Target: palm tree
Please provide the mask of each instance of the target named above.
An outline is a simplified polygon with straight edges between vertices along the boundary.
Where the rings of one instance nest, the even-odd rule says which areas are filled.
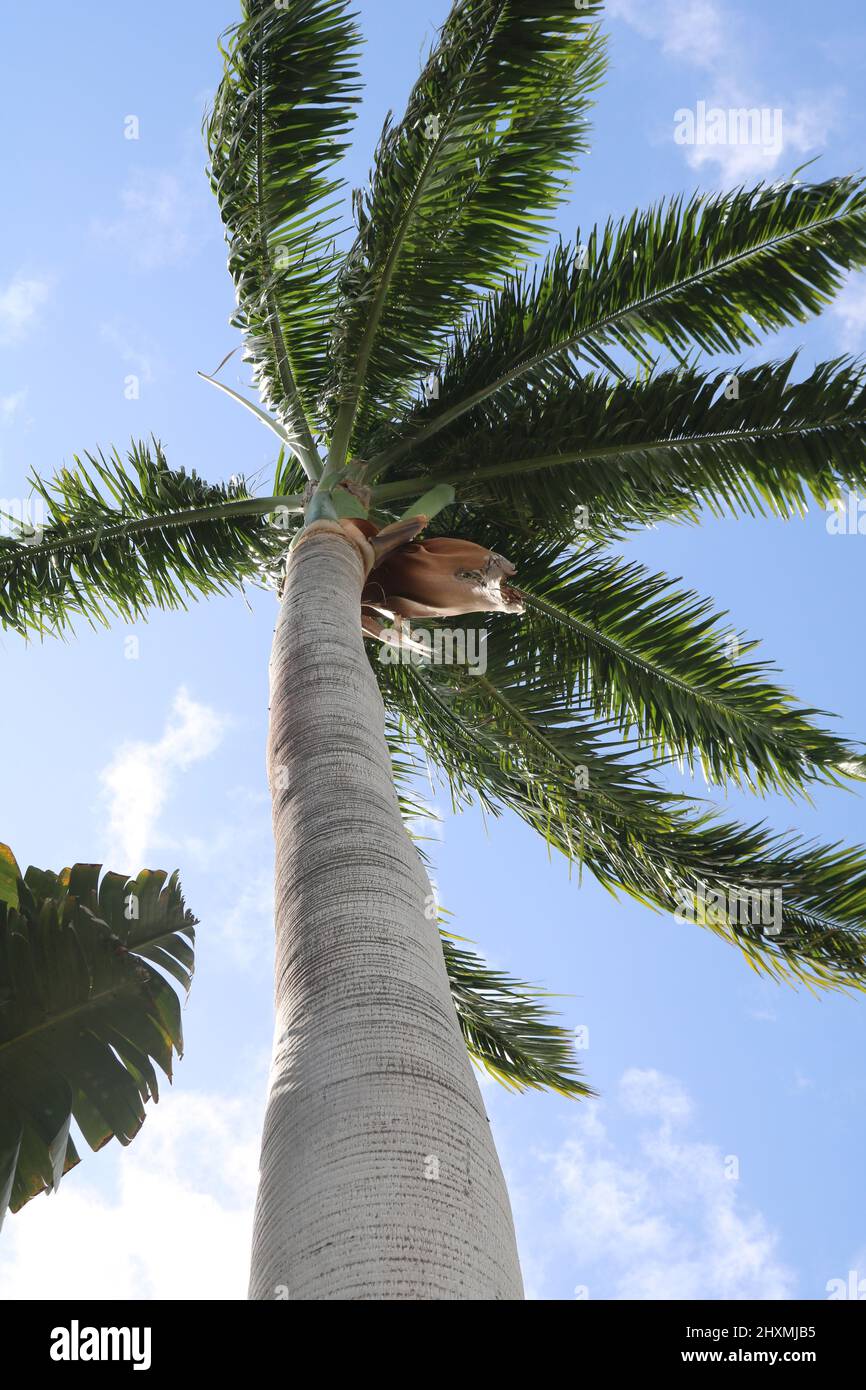
[[[411,830],[417,810],[407,778],[422,756],[448,777],[455,803],[512,810],[608,887],[705,924],[765,974],[832,990],[866,982],[866,854],[721,818],[670,785],[677,767],[716,785],[794,794],[863,774],[861,755],[795,702],[745,644],[731,661],[727,625],[707,601],[615,555],[609,545],[632,528],[662,520],[697,521],[702,508],[790,516],[865,484],[866,378],[859,364],[840,358],[802,373],[793,359],[734,369],[698,366],[699,353],[734,355],[768,333],[821,311],[849,270],[866,265],[866,187],[851,177],[672,199],[542,252],[571,168],[587,147],[589,107],[605,66],[597,0],[456,0],[412,91],[403,120],[386,119],[367,190],[353,193],[354,233],[344,237],[337,215],[343,188],[336,172],[357,104],[359,31],[343,0],[242,1],[242,20],[223,39],[224,74],[206,124],[211,180],[226,228],[236,316],[262,405],[234,392],[280,439],[272,496],[253,496],[243,478],[223,487],[171,467],[155,440],[121,456],[87,455],[49,481],[33,479],[47,519],[39,535],[1,542],[2,621],[23,634],[61,632],[80,617],[103,623],[269,578],[281,597],[271,659],[269,760],[276,852],[276,1034],[253,1243],[252,1298],[521,1298],[510,1206],[468,1053],[510,1084],[588,1095],[568,1040],[527,987],[498,974],[437,927],[438,910]],[[423,633],[486,637],[483,664],[425,660]],[[729,909],[742,901],[782,903],[777,920]]]
[[[186,910],[177,877],[145,870],[132,879],[113,873],[102,875],[100,865],[78,864],[58,874],[30,867],[23,876],[9,847],[0,843],[0,1227],[8,1207],[15,1211],[37,1194],[58,1189],[62,1176],[81,1161],[70,1133],[72,1118],[92,1149],[100,1149],[115,1137],[127,1145],[142,1127],[147,1100],[158,1100],[157,1065],[171,1081],[173,1057],[183,1049],[181,1009],[163,971],[188,990],[192,979],[195,918]]]

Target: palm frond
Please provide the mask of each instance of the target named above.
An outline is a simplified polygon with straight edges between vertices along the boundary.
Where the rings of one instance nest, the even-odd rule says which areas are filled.
[[[573,373],[576,363],[622,376],[614,354],[652,366],[654,353],[662,346],[680,358],[696,347],[708,352],[734,352],[759,341],[759,335],[805,319],[827,304],[840,287],[846,271],[866,265],[866,187],[861,180],[843,176],[815,184],[787,182],[663,202],[622,222],[591,231],[584,244],[557,247],[539,270],[514,277],[479,305],[453,344],[440,374],[438,399],[415,408],[397,437],[371,459],[371,470],[379,475],[466,413],[499,393],[505,409],[513,387],[542,389]]]
[[[287,551],[287,532],[266,519],[272,498],[256,508],[242,478],[227,485],[206,483],[194,473],[169,469],[160,444],[132,443],[125,466],[119,454],[86,454],[48,482],[35,475],[30,481],[43,518],[26,539],[0,534],[0,624],[24,635],[60,635],[81,615],[93,625],[108,623],[114,614],[133,622],[153,607],[168,609],[185,607],[188,598],[229,592],[248,580],[256,580]]]
[[[180,1004],[177,995],[161,972],[166,970],[187,992],[191,983],[195,919],[185,907],[177,876],[144,869],[136,878],[101,871],[100,865],[79,864],[58,874],[30,868],[22,875],[9,848],[0,844],[0,1225],[8,1205],[14,1212],[40,1192],[56,1189],[64,1173],[81,1161],[69,1133],[73,1118],[91,1149],[99,1150],[114,1136],[127,1145],[144,1122],[146,1101],[159,1099],[155,1064],[171,1079],[173,1053],[183,1054]]]
[[[343,0],[295,0],[284,6],[269,0],[242,0],[242,21],[228,32],[223,49],[225,69],[206,127],[212,187],[218,199],[229,243],[229,268],[236,286],[238,305],[233,323],[245,333],[247,355],[263,398],[285,427],[310,477],[318,472],[318,456],[311,433],[325,376],[328,332],[334,294],[334,214],[343,180],[333,177],[333,167],[344,151],[359,87],[357,64],[360,33]]]
[[[824,989],[866,988],[866,851],[814,844],[791,832],[778,836],[762,825],[740,827],[651,782],[645,758],[620,767],[614,780],[605,766],[609,754],[570,697],[550,683],[525,680],[492,652],[484,677],[461,674],[448,667],[383,666],[380,681],[388,707],[403,718],[432,763],[447,777],[457,805],[477,801],[494,814],[510,807],[573,863],[586,867],[612,892],[623,890],[644,904],[670,914],[692,910],[692,918],[742,950],[752,968],[781,980]],[[778,917],[778,926],[738,918],[737,912],[702,914],[694,905],[717,895],[735,906],[745,893]]]
[[[419,666],[412,663],[375,662],[386,707],[395,718],[403,717],[413,739],[431,763],[447,772],[455,807],[476,800],[495,814],[499,794],[485,780],[485,770],[495,765],[517,781],[527,818],[542,833],[556,821],[565,839],[570,857],[579,860],[581,835],[569,840],[575,804],[585,811],[587,803],[572,798],[582,778],[593,787],[593,805],[604,803],[610,815],[621,816],[650,834],[667,823],[668,808],[682,798],[652,781],[669,761],[646,753],[640,756],[637,741],[623,737],[613,721],[595,718],[589,700],[572,698],[557,679],[535,674],[524,681],[510,665],[493,627],[487,622],[486,660],[493,665],[484,675],[453,666]],[[451,629],[466,625],[463,619],[448,619]]]
[[[658,755],[671,754],[694,774],[697,767],[708,782],[724,785],[730,782],[759,793],[775,788],[793,796],[817,780],[835,782],[861,763],[862,756],[850,744],[814,723],[821,711],[801,707],[773,678],[773,665],[749,659],[756,644],[737,632],[711,602],[676,586],[671,579],[593,548],[562,557],[544,550],[525,560],[516,548],[527,612],[522,621],[500,628],[510,665],[528,680],[545,676],[589,701],[595,715],[614,721],[622,732],[632,731]]]
[[[434,370],[448,335],[480,290],[493,288],[541,244],[549,226],[545,214],[560,200],[576,156],[586,147],[586,109],[603,70],[603,48],[594,27],[601,0],[460,0],[452,8],[410,97],[403,121],[385,123],[369,191],[355,197],[357,236],[340,275],[340,300],[335,322],[332,460],[343,463],[356,430],[363,436],[370,420],[408,405],[420,378]]]
[[[430,903],[438,918],[445,964],[458,1019],[470,1057],[504,1085],[514,1090],[547,1089],[576,1099],[594,1094],[582,1077],[576,1058],[574,1034],[557,1024],[546,1000],[550,997],[533,986],[490,968],[480,956],[457,943],[463,941],[442,925],[442,919],[451,915]],[[426,868],[430,867],[420,828],[425,821],[439,821],[435,810],[416,792],[416,783],[425,766],[416,747],[408,740],[405,725],[401,719],[386,717],[386,734],[400,807],[406,828]]]
[[[583,1078],[576,1059],[574,1034],[553,1022],[546,995],[531,986],[487,965],[480,957],[458,944],[459,938],[442,931],[442,946],[457,1014],[469,1054],[497,1080],[512,1090],[549,1090],[570,1098],[585,1098],[596,1094]]]
[[[420,489],[441,478],[456,487],[460,501],[507,530],[517,527],[568,543],[577,536],[609,538],[625,529],[662,520],[696,520],[702,506],[715,515],[802,515],[812,500],[826,507],[845,489],[866,491],[866,372],[862,363],[843,358],[820,363],[802,380],[792,380],[797,357],[782,361],[704,374],[693,368],[657,373],[638,381],[611,381],[595,373],[565,375],[547,390],[522,392],[503,409],[493,397],[407,457],[394,472],[407,480],[417,475]]]

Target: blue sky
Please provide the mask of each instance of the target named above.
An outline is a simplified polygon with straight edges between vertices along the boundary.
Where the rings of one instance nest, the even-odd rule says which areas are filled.
[[[588,1104],[484,1090],[512,1195],[529,1293],[537,1297],[825,1297],[828,1280],[866,1277],[866,1222],[859,1196],[866,1151],[863,1001],[796,994],[756,978],[734,952],[703,932],[610,897],[587,877],[581,886],[517,820],[445,815],[434,853],[439,891],[459,930],[501,966],[560,991],[567,1024],[589,1030],[584,1066],[602,1098]],[[180,868],[189,903],[200,918],[197,977],[185,1013],[187,1055],[133,1147],[89,1155],[54,1197],[37,1200],[7,1224],[0,1253],[0,1293],[10,1296],[242,1297],[271,1028],[270,824],[264,770],[267,655],[275,613],[274,596],[253,591],[150,620],[32,648],[2,636],[4,748],[0,833],[23,862],[58,868],[77,859]],[[203,174],[200,117],[219,75],[216,34],[236,17],[231,0],[78,7],[49,1],[6,15],[2,92],[7,197],[0,242],[0,496],[21,498],[30,468],[49,475],[78,451],[157,433],[172,463],[217,479],[258,470],[268,491],[275,451],[251,416],[198,380],[236,344],[220,223]],[[815,156],[818,175],[859,169],[863,158],[862,74],[866,36],[861,4],[767,0],[758,8],[712,0],[615,0],[609,6],[611,72],[597,104],[593,147],[557,220],[564,235],[672,192],[779,175]],[[804,703],[836,712],[846,733],[866,731],[861,583],[866,536],[830,536],[821,510],[796,523],[720,521],[640,532],[625,546],[630,556],[683,578],[731,613],[732,626],[758,637]],[[366,96],[346,175],[362,183],[385,110],[399,111],[445,0],[364,0]],[[675,113],[701,103],[782,111],[783,147],[683,145],[674,141]],[[802,347],[804,364],[866,347],[866,286],[854,279],[822,321],[780,334],[748,362]],[[864,797],[822,792],[812,807],[730,798],[730,809],[834,840],[866,841]],[[237,356],[224,373],[230,385],[246,379]],[[124,138],[128,115],[139,118],[138,140]]]

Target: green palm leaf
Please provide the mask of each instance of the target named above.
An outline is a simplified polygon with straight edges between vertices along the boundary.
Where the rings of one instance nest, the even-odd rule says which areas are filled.
[[[151,449],[140,443],[131,446],[126,467],[117,452],[109,456],[87,454],[47,483],[37,476],[31,480],[35,495],[44,510],[44,520],[27,540],[0,534],[0,623],[23,634],[62,634],[79,615],[93,624],[107,624],[114,614],[134,622],[151,608],[182,609],[189,598],[232,591],[246,580],[258,580],[285,555],[288,537],[285,528],[267,520],[276,500],[252,501],[242,478],[227,485],[208,485],[194,473],[169,469],[159,443]]]
[[[740,893],[780,893],[780,932],[771,934],[749,922],[704,920],[718,936],[739,947],[755,969],[781,979],[829,989],[866,988],[866,851],[815,845],[792,833],[777,836],[763,826],[741,826],[725,821],[654,784],[645,758],[621,765],[613,777],[603,725],[591,726],[574,700],[553,682],[526,681],[497,657],[494,643],[486,676],[461,676],[451,668],[383,667],[380,679],[389,709],[404,716],[413,736],[434,765],[447,776],[457,804],[478,800],[493,814],[510,807],[574,863],[587,866],[606,888],[625,891],[646,905],[672,914],[702,891],[734,901]]]
[[[557,1024],[546,1001],[551,996],[500,971],[493,970],[478,955],[455,943],[461,940],[441,925],[442,909],[437,907],[445,965],[457,1014],[467,1049],[475,1061],[506,1087],[520,1091],[527,1089],[549,1089],[568,1097],[579,1098],[593,1094],[576,1062],[574,1034]],[[430,859],[422,847],[424,838],[420,829],[424,821],[439,820],[434,810],[418,795],[415,784],[424,769],[423,761],[408,739],[401,719],[386,717],[386,734],[400,809],[407,831],[426,867]]]
[[[145,869],[134,879],[108,872],[100,880],[101,866],[80,864],[59,874],[31,868],[22,876],[9,847],[0,846],[0,1225],[8,1205],[14,1211],[40,1192],[56,1189],[63,1174],[80,1161],[69,1131],[73,1118],[91,1149],[99,1150],[114,1136],[127,1145],[141,1128],[148,1099],[159,1100],[155,1064],[171,1079],[173,1054],[183,1050],[180,1004],[176,994],[161,972],[166,971],[188,992],[192,976],[195,919],[185,907],[177,877]]]
[[[494,396],[419,448],[394,471],[407,479],[417,476],[419,490],[440,477],[455,486],[461,501],[506,528],[518,524],[566,543],[580,535],[609,537],[623,529],[663,519],[697,519],[702,505],[714,513],[796,515],[805,512],[811,498],[826,506],[845,488],[866,490],[866,374],[862,364],[841,358],[819,364],[802,380],[792,380],[797,358],[705,374],[693,368],[654,374],[641,381],[612,381],[596,374],[571,372],[543,391],[523,391],[503,408]]]
[[[415,409],[397,438],[372,459],[371,467],[378,475],[488,398],[498,396],[506,409],[512,388],[544,388],[573,372],[576,361],[620,375],[613,353],[652,364],[652,352],[661,345],[681,356],[696,347],[712,352],[732,352],[759,341],[759,335],[805,319],[825,306],[840,287],[845,271],[866,265],[866,188],[861,180],[845,177],[805,186],[792,181],[752,189],[674,199],[590,234],[584,245],[555,248],[540,270],[515,277],[481,304],[458,336],[442,369],[438,399]]]
[[[285,6],[270,0],[242,0],[243,21],[230,30],[224,48],[225,72],[206,125],[211,179],[227,229],[230,268],[239,302],[233,323],[245,333],[247,354],[264,400],[290,433],[293,446],[312,478],[318,471],[318,457],[311,431],[324,381],[329,319],[332,311],[334,210],[342,182],[331,169],[347,147],[344,137],[350,127],[359,84],[356,60],[360,34],[343,0],[295,0]]]
[[[453,999],[469,1054],[500,1083],[519,1092],[528,1089],[549,1090],[571,1098],[585,1098],[595,1093],[583,1079],[575,1057],[574,1034],[552,1022],[545,995],[502,972],[491,969],[480,957],[457,944],[458,939],[443,931],[442,943]]]
[[[601,6],[596,0],[577,6],[570,0],[461,0],[452,7],[436,45],[410,95],[405,116],[397,126],[386,121],[369,192],[354,199],[358,233],[340,275],[341,291],[334,331],[334,423],[330,458],[343,464],[356,429],[363,434],[370,419],[408,404],[419,377],[431,371],[461,313],[483,288],[491,289],[540,245],[549,225],[544,214],[561,200],[576,155],[586,147],[586,111],[603,69],[602,46],[592,26]]]
[[[790,694],[769,678],[772,665],[747,659],[755,645],[736,633],[709,601],[675,586],[669,578],[595,549],[560,558],[544,549],[531,559],[520,558],[521,588],[528,610],[524,620],[502,628],[511,665],[528,679],[546,674],[590,701],[596,715],[614,721],[622,731],[633,731],[658,754],[670,754],[714,784],[732,782],[760,793],[774,788],[792,794],[801,791],[814,779],[838,782],[841,773],[852,770],[860,756],[849,744],[813,723],[820,711],[798,707]]]

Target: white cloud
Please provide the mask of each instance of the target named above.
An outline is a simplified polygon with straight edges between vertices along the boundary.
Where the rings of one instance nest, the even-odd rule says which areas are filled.
[[[254,1097],[193,1092],[167,1090],[129,1149],[113,1146],[97,1157],[85,1149],[82,1165],[65,1178],[58,1194],[38,1198],[6,1222],[0,1247],[0,1298],[37,1299],[67,1298],[72,1288],[78,1298],[244,1299],[264,1099],[264,1057],[254,1065]],[[533,1247],[523,1255],[528,1292],[543,1293],[551,1252],[570,1266],[573,1286],[588,1285],[590,1296],[630,1299],[784,1299],[794,1296],[794,1277],[776,1255],[776,1239],[763,1217],[740,1200],[737,1182],[725,1179],[723,1151],[689,1134],[692,1103],[680,1084],[654,1071],[629,1070],[622,1079],[615,1108],[618,1132],[635,1115],[642,1122],[635,1154],[629,1157],[610,1139],[597,1103],[583,1107],[574,1135],[553,1154],[545,1155],[532,1175]]]
[[[0,287],[0,343],[10,343],[18,341],[34,323],[38,311],[48,298],[50,286],[46,279],[26,276],[18,272],[4,287]]]
[[[25,403],[27,396],[26,388],[5,396],[0,397],[0,420],[4,424],[9,424],[19,415]]]
[[[102,323],[99,330],[101,339],[114,348],[122,361],[134,367],[141,382],[147,384],[153,381],[153,369],[151,353],[143,350],[141,345],[135,342],[116,323]]]
[[[692,1104],[686,1091],[677,1081],[654,1070],[643,1070],[632,1068],[625,1072],[620,1082],[620,1094],[623,1106],[633,1114],[654,1117],[666,1125],[687,1121],[692,1115]]]
[[[692,169],[705,169],[723,187],[765,178],[781,165],[790,168],[826,145],[844,107],[841,92],[786,94],[768,93],[765,83],[752,72],[752,59],[756,49],[753,15],[729,6],[723,7],[715,0],[659,0],[651,6],[640,0],[609,0],[607,13],[626,22],[648,40],[658,43],[664,55],[703,72],[706,80],[695,94],[694,107],[702,101],[706,108],[732,112],[765,110],[768,123],[772,113],[780,112],[779,138],[746,140],[733,138],[715,143],[679,145]]]
[[[793,1297],[794,1275],[778,1258],[777,1238],[760,1212],[748,1208],[739,1193],[739,1182],[725,1174],[732,1170],[731,1155],[691,1134],[693,1108],[688,1094],[677,1081],[652,1070],[631,1069],[622,1076],[615,1102],[617,1134],[628,1134],[632,1122],[632,1151],[610,1139],[598,1102],[584,1108],[573,1135],[554,1153],[541,1156],[549,1176],[541,1194],[557,1232],[547,1238],[573,1270],[573,1288],[587,1287],[591,1297],[630,1299],[779,1299]],[[543,1285],[545,1275],[536,1257],[536,1280]]]
[[[269,792],[241,786],[227,789],[228,820],[224,809],[218,822],[202,824],[173,838],[173,847],[186,872],[197,869],[210,885],[214,907],[208,912],[208,934],[210,943],[220,945],[236,967],[245,971],[272,970],[274,938],[274,913],[271,805]],[[238,864],[243,864],[243,873],[238,876]]]
[[[157,822],[169,794],[175,773],[184,771],[196,762],[208,757],[220,744],[229,721],[208,706],[195,702],[183,687],[176,694],[162,737],[154,742],[128,742],[119,748],[99,778],[108,804],[108,826],[111,848],[105,859],[129,872],[137,872],[143,865],[154,839]]]
[[[727,112],[730,127],[750,128],[741,112],[762,111],[765,129],[770,133],[765,140],[732,140],[728,143],[687,145],[682,147],[691,167],[698,169],[708,166],[715,171],[718,183],[725,188],[743,182],[757,181],[772,174],[782,162],[791,169],[806,156],[825,146],[837,120],[838,102],[836,96],[827,94],[819,100],[805,99],[797,102],[761,103],[751,95],[747,96],[737,84],[725,83],[714,88],[706,101],[706,106]]]
[[[732,43],[732,18],[723,14],[712,0],[659,0],[648,6],[644,0],[608,0],[607,11],[610,17],[624,20],[645,37],[660,42],[665,53],[698,66],[710,67],[723,59],[728,53]]]
[[[849,279],[832,306],[832,313],[841,320],[841,338],[843,349],[848,352],[858,352],[866,340],[866,276],[861,275]]]
[[[0,1248],[0,1299],[68,1299],[71,1291],[80,1299],[245,1299],[265,1085],[261,1085],[261,1103],[226,1095],[176,1091],[167,1091],[156,1107],[149,1106],[144,1126],[129,1148],[116,1153],[116,1192],[106,1192],[104,1184],[114,1144],[96,1156],[81,1142],[82,1164],[64,1178],[58,1193],[36,1198],[17,1214],[7,1216]]]
[[[722,14],[712,0],[676,0],[676,3],[666,5],[667,26],[664,35],[664,49],[672,56],[699,66],[711,66],[725,58],[731,48],[733,20],[729,14]]]
[[[196,247],[201,238],[195,227],[196,212],[199,205],[198,182],[194,184],[182,174],[164,170],[137,170],[120,194],[121,212],[117,217],[109,220],[96,219],[92,225],[94,234],[100,239],[119,247],[133,264],[142,269],[158,269],[184,261]]]
[[[227,885],[221,900],[228,902],[226,910],[211,922],[212,931],[218,935],[238,966],[248,968],[261,962],[272,954],[274,927],[274,903],[273,874],[271,870],[262,870],[249,876],[238,890],[235,877],[231,886]],[[233,887],[234,895],[233,901],[229,897]]]

